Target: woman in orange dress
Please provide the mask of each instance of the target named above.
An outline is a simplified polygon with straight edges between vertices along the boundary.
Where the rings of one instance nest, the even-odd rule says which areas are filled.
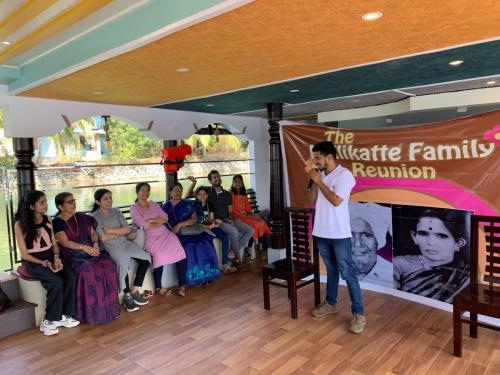
[[[266,247],[269,242],[269,236],[271,232],[265,220],[262,219],[258,213],[253,213],[247,195],[242,176],[240,175],[234,175],[231,189],[232,207],[232,214],[234,219],[238,219],[253,227],[255,231],[252,239],[255,241],[261,238],[259,245],[259,250],[261,251]]]

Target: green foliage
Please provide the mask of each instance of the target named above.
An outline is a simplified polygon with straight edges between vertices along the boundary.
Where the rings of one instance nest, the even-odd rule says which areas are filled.
[[[13,155],[8,155],[7,150],[6,144],[12,142],[11,138],[4,137],[0,135],[0,167],[14,168],[16,159]],[[3,118],[3,112],[0,108],[0,129],[4,129]]]
[[[15,165],[16,160],[15,156],[10,156],[6,155],[8,156],[0,156],[0,167],[13,168]]]
[[[72,128],[66,127],[51,137],[56,147],[60,162],[66,162],[79,160],[80,155],[79,152],[79,147],[80,145],[78,136],[74,132]],[[41,150],[39,150],[39,155],[41,154]]]
[[[129,162],[139,159],[145,159],[153,157],[161,157],[162,142],[157,140],[153,140],[145,136],[134,127],[119,120],[112,119],[110,120],[109,135],[111,142],[111,148],[110,152],[112,156],[111,160],[119,160]]]
[[[246,152],[246,145],[243,145],[237,137],[233,135],[219,135],[218,137],[215,135],[200,135],[194,134],[184,142],[191,146],[195,155],[217,154],[238,153]]]

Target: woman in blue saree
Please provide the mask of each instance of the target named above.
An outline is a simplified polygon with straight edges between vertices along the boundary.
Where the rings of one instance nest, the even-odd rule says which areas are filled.
[[[175,183],[170,190],[170,200],[163,205],[163,210],[168,214],[168,224],[173,231],[178,237],[185,250],[187,262],[187,269],[184,275],[178,275],[179,279],[179,285],[191,286],[202,284],[208,284],[215,280],[220,279],[220,273],[219,264],[213,242],[213,237],[204,232],[197,234],[182,234],[183,229],[197,223],[196,202],[184,199],[182,199],[182,185],[179,183]]]

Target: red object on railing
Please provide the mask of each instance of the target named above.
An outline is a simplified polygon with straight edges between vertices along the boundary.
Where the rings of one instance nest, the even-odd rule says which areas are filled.
[[[191,154],[192,150],[191,146],[186,144],[182,144],[184,145],[167,147],[162,150],[162,154],[163,156],[160,164],[164,166],[164,172],[175,172],[179,170],[184,164],[185,156]]]

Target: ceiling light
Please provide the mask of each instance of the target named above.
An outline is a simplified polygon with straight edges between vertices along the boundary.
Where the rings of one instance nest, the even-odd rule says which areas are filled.
[[[207,107],[214,107],[214,104],[206,104]]]
[[[292,89],[288,91],[291,93],[295,93],[300,92],[300,89]]]
[[[8,41],[2,41],[1,43],[5,45],[9,45],[12,44]]]
[[[91,92],[95,95],[103,95],[103,92],[99,91],[98,91]]]
[[[454,66],[458,66],[462,64],[463,62],[463,60],[452,60],[454,61],[450,61],[449,64],[449,65]]]
[[[365,21],[373,21],[379,19],[383,16],[383,13],[381,12],[370,12],[363,15],[362,18]]]
[[[176,72],[181,73],[188,72],[189,70],[189,68],[185,67],[180,67],[182,68],[178,68],[177,67]]]
[[[496,81],[492,80],[493,81],[487,81],[486,84],[488,85],[492,85],[496,84]]]

